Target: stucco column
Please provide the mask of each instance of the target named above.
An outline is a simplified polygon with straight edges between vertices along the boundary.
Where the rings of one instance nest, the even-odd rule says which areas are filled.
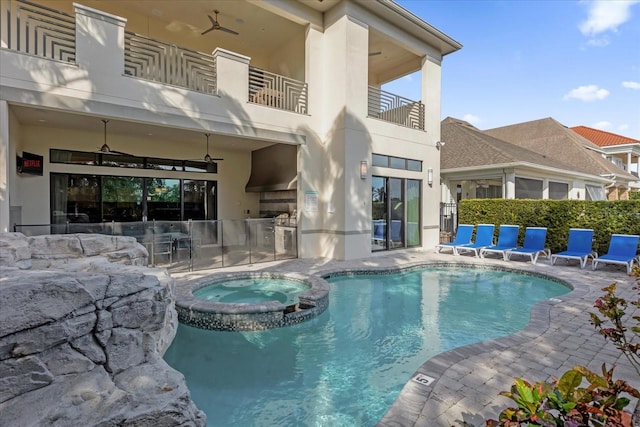
[[[10,210],[10,195],[9,188],[10,166],[9,133],[9,120],[8,105],[6,101],[0,101],[0,164],[5,166],[0,169],[0,232],[6,232],[10,231],[10,220],[9,216]]]
[[[503,181],[504,193],[504,199],[515,199],[515,170],[511,169],[508,169],[504,171]]]
[[[93,84],[98,86],[99,90],[111,90],[110,86],[120,84],[119,80],[114,77],[124,75],[124,38],[126,19],[79,4],[74,4],[76,16],[76,62],[80,68],[87,70]]]
[[[219,95],[232,98],[243,105],[248,102],[249,86],[249,69],[250,57],[246,56],[220,48],[216,48],[212,53],[216,62],[216,84]]]
[[[627,154],[627,165],[626,169],[628,173],[631,173],[632,159],[632,154],[633,153],[629,152]]]

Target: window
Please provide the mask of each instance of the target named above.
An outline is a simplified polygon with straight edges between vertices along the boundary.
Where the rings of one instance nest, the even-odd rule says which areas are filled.
[[[70,222],[98,223],[108,221],[125,222],[142,221],[145,216],[150,220],[213,220],[217,218],[216,185],[215,181],[147,177],[107,176],[51,173],[51,224],[62,224]]]
[[[50,151],[50,163],[56,163],[101,166],[128,168],[142,168],[160,170],[181,171],[207,173],[217,173],[217,163],[213,162],[195,161],[180,160],[153,158],[140,157],[123,154],[99,153],[52,149]]]
[[[555,182],[549,181],[549,199],[558,200],[563,200],[568,199],[568,184],[566,183]]]
[[[483,199],[502,198],[502,185],[485,185],[476,187],[476,198]]]
[[[378,154],[372,154],[372,165],[375,166],[404,170],[417,171],[419,172],[422,171],[422,161],[391,156],[382,155]]]
[[[516,177],[515,182],[515,199],[542,199],[543,195],[543,182],[540,180],[531,179]]]
[[[602,200],[606,200],[606,198],[604,190],[601,186],[589,185],[585,185],[586,199],[587,200],[595,201]]]

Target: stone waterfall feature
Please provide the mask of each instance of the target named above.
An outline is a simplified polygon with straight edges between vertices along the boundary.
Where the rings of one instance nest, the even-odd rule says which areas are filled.
[[[173,297],[174,280],[163,270],[146,268],[147,250],[130,237],[81,234],[26,237],[19,233],[2,233],[0,237],[0,425],[36,425],[59,426],[81,425],[174,426],[204,426],[206,417],[192,402],[183,376],[165,363],[161,357],[175,335],[177,320]]]

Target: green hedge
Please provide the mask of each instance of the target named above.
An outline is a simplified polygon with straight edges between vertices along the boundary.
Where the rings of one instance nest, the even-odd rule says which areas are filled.
[[[496,238],[499,225],[506,224],[520,225],[519,242],[522,244],[526,227],[531,226],[547,227],[547,245],[553,253],[566,250],[569,228],[590,228],[594,230],[594,241],[593,248],[600,254],[607,253],[611,234],[640,234],[640,200],[619,201],[537,200],[467,199],[459,202],[458,213],[459,223],[466,224],[492,223],[496,225]]]

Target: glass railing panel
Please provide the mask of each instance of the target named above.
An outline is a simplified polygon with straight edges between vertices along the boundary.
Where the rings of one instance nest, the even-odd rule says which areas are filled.
[[[274,247],[275,243],[274,238],[275,234],[274,223],[274,219],[268,218],[270,219],[257,219],[247,220],[250,238],[250,257],[251,263],[270,261],[275,260],[274,251]]]
[[[195,270],[215,268],[219,268],[223,266],[223,252],[221,228],[221,221],[192,221],[191,225],[192,243],[191,261],[192,269]]]

